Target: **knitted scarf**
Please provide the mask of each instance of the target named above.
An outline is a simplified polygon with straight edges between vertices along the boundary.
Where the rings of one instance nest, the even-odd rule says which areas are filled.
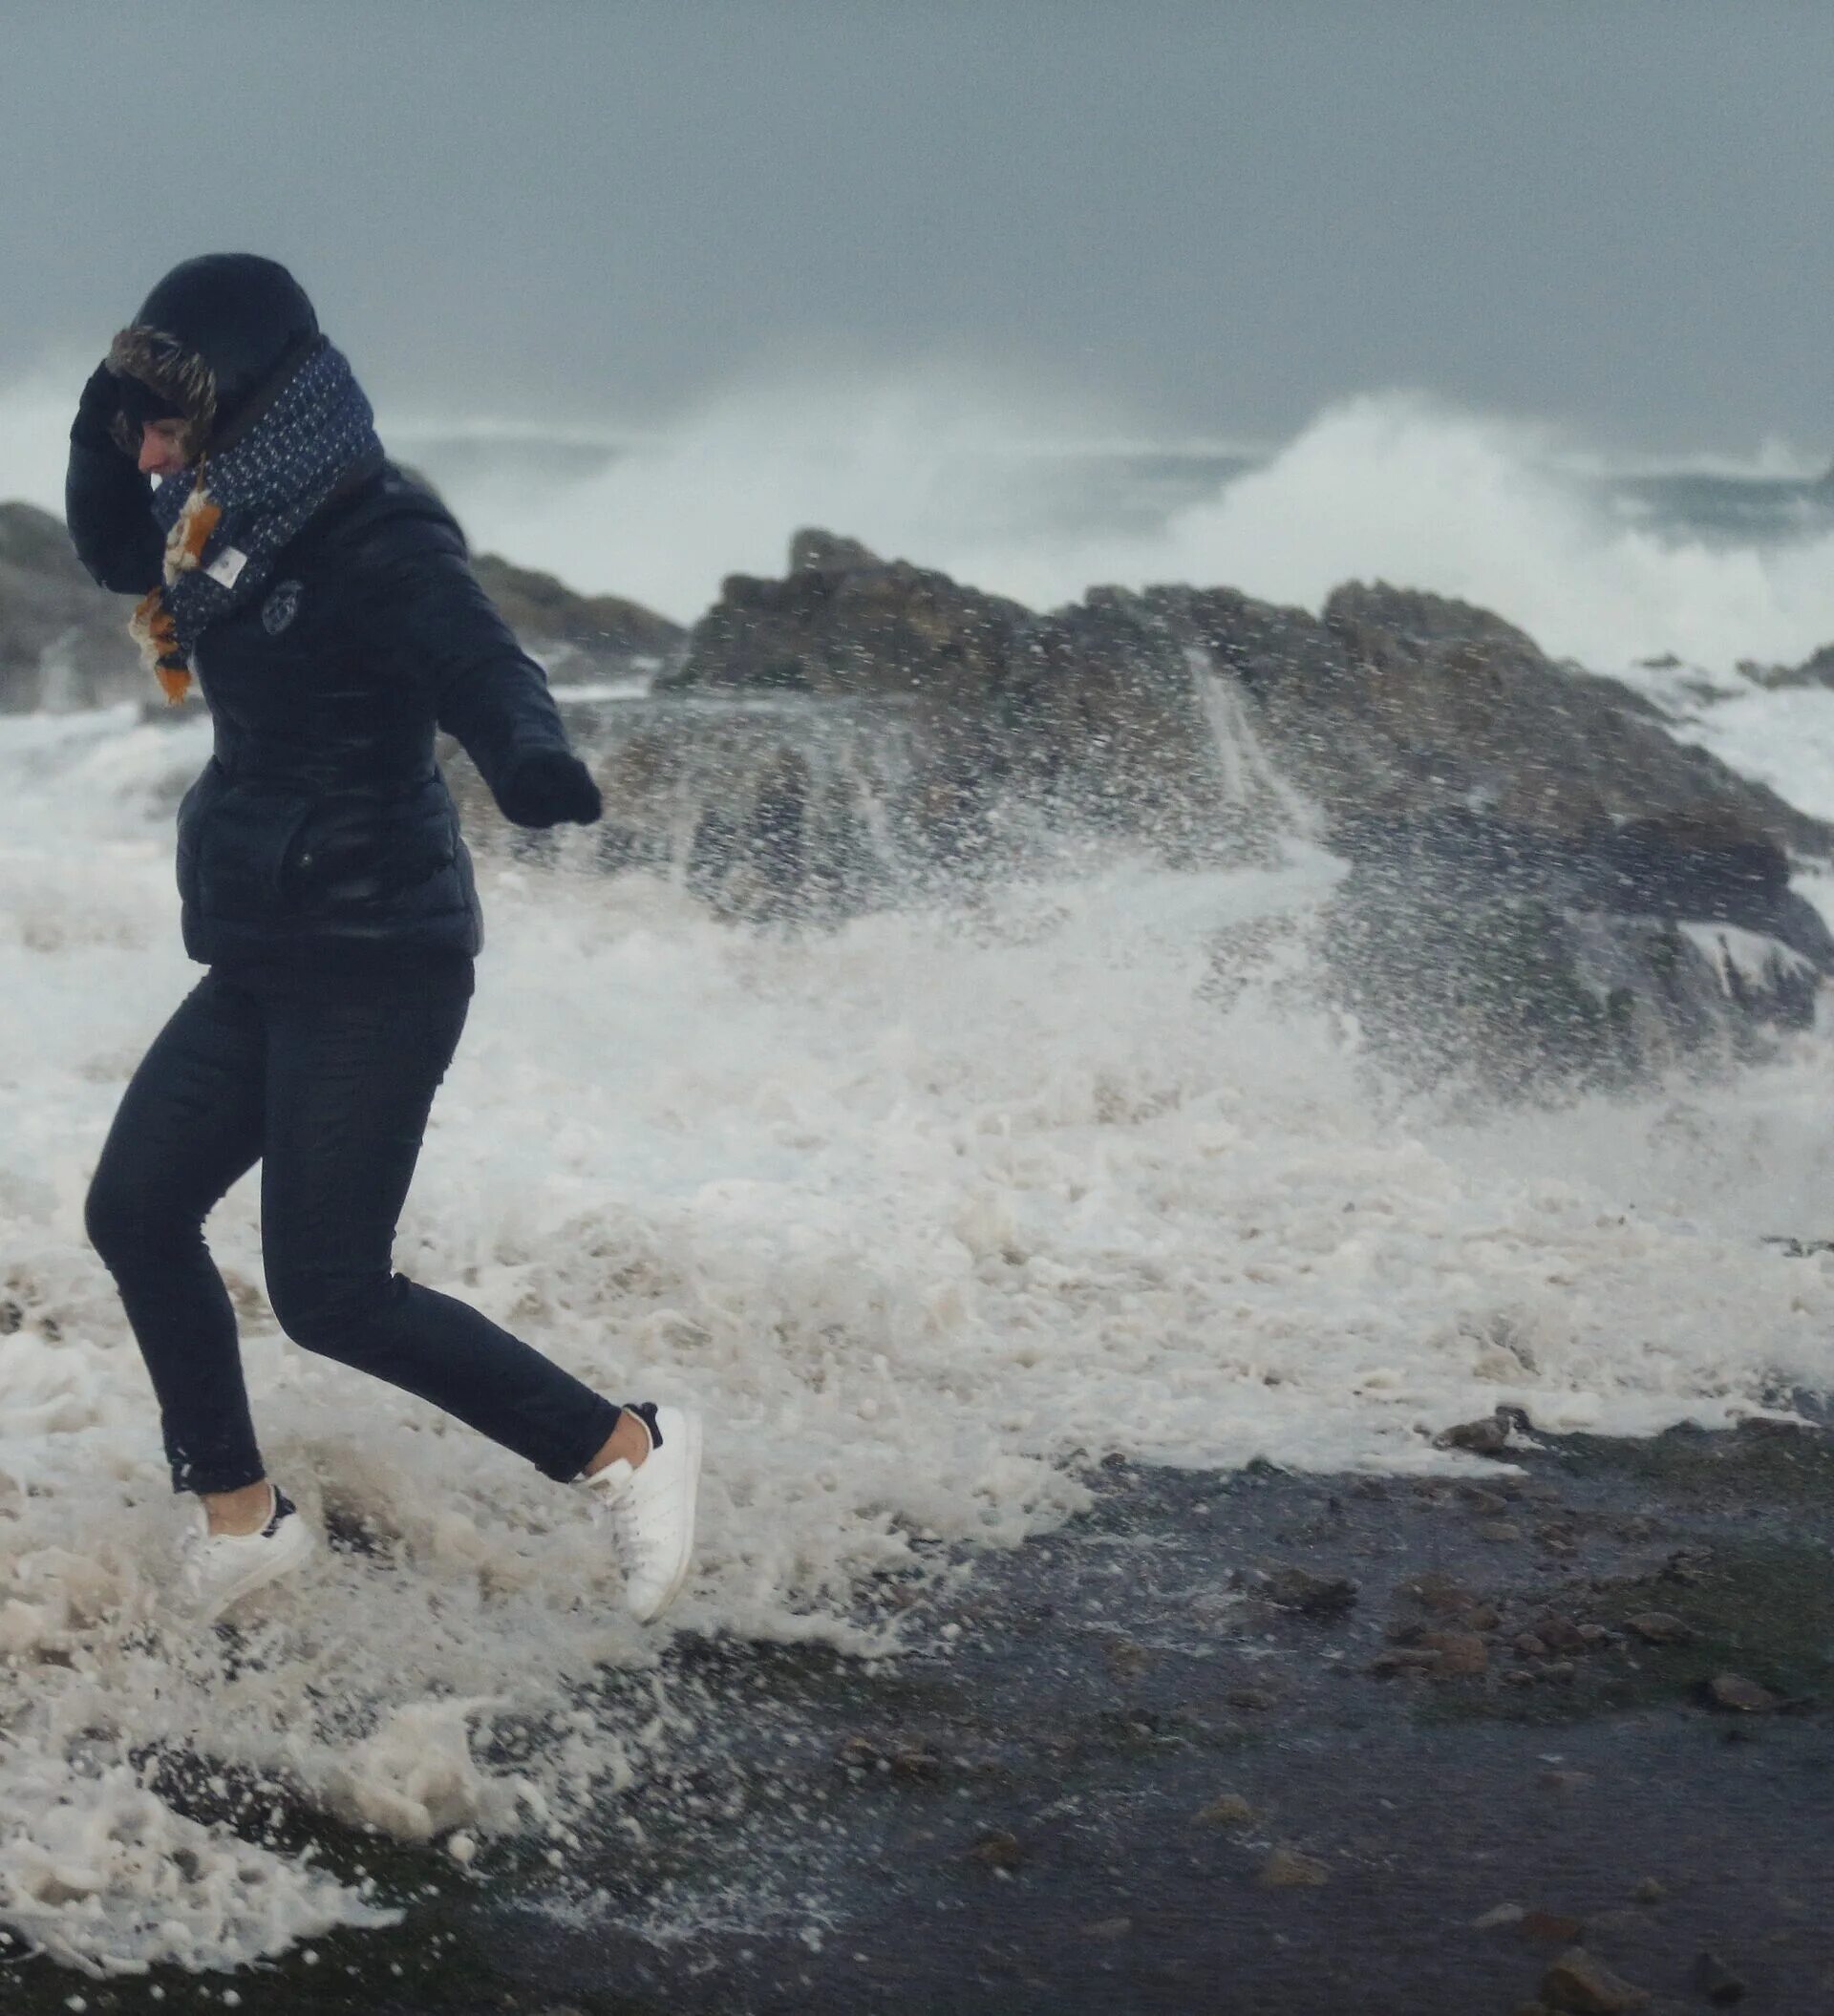
[[[163,481],[152,496],[153,515],[166,534],[162,582],[138,605],[129,626],[170,702],[177,705],[189,690],[191,655],[210,623],[249,602],[268,580],[275,557],[347,476],[382,460],[372,410],[342,353],[322,338],[273,399],[230,445]]]

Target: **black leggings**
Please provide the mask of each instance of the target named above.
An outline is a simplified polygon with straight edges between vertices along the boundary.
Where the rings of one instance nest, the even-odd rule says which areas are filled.
[[[203,1241],[203,1220],[228,1188],[260,1158],[264,1254],[269,1301],[281,1327],[299,1344],[426,1398],[562,1480],[577,1477],[609,1434],[619,1409],[466,1305],[392,1272],[392,1244],[432,1101],[466,1021],[466,1001],[328,1003],[254,995],[210,973],[179,1007],[131,1080],[105,1144],[86,1205],[88,1234],[115,1279],[158,1395],[175,1490],[218,1493],[258,1482],[265,1474],[251,1425],[231,1301]]]

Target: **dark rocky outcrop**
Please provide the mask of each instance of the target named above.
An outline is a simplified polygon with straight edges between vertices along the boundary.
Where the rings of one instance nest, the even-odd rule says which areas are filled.
[[[1150,846],[1170,861],[1255,859],[1304,830],[1350,863],[1318,935],[1328,990],[1387,1061],[1418,1079],[1464,1071],[1514,1092],[1576,1078],[1606,1082],[1684,1054],[1751,1052],[1763,1027],[1802,1027],[1834,950],[1817,911],[1788,887],[1791,850],[1827,858],[1834,833],[1668,731],[1659,709],[1624,685],[1548,659],[1527,635],[1489,610],[1381,584],[1342,586],[1316,617],[1221,588],[1094,589],[1082,603],[1042,615],[823,532],[802,531],[784,580],[730,579],[664,685],[676,694],[780,696],[894,709],[911,724],[910,754],[893,825],[921,851],[986,862],[1036,824]]]
[[[0,711],[93,707],[146,698],[150,685],[125,629],[132,600],[99,589],[77,561],[61,520],[24,502],[0,503]],[[491,554],[476,560],[476,573],[523,644],[547,663],[556,685],[650,671],[679,659],[686,634],[680,626],[625,598],[577,594],[550,575],[518,567]]]
[[[544,659],[557,684],[592,676],[654,670],[679,657],[686,634],[681,626],[624,597],[580,595],[550,574],[520,567],[495,555],[480,555],[474,563],[477,576],[524,647]]]
[[[1786,666],[1745,660],[1739,662],[1738,670],[1756,683],[1772,690],[1804,687],[1834,687],[1834,642],[1821,647],[1798,666]]]
[[[99,589],[76,559],[62,520],[31,505],[0,502],[0,711],[28,711],[43,706],[92,707],[139,696],[147,682],[124,626],[130,603]]]

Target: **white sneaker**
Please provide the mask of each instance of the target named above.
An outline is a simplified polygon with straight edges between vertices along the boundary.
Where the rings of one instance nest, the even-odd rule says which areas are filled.
[[[201,1500],[195,1503],[195,1523],[187,1537],[179,1582],[190,1608],[200,1621],[211,1623],[234,1603],[300,1565],[313,1552],[313,1535],[292,1502],[271,1483],[272,1511],[266,1524],[246,1536],[212,1535],[208,1530],[207,1516]]]
[[[625,1566],[627,1609],[641,1623],[652,1622],[672,1602],[686,1581],[692,1561],[702,1437],[700,1416],[687,1410],[643,1403],[624,1410],[643,1424],[650,1435],[650,1453],[639,1467],[620,1458],[584,1480],[613,1526]]]

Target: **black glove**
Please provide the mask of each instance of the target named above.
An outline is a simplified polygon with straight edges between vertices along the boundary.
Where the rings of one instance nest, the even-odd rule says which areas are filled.
[[[515,762],[496,795],[503,816],[518,825],[544,829],[565,820],[587,825],[600,819],[603,809],[601,794],[586,765],[570,752],[550,748],[529,752]]]
[[[114,424],[120,411],[120,381],[104,363],[96,368],[83,389],[76,415],[71,430],[71,440],[77,445],[92,450],[109,450],[117,454],[123,453],[114,432]]]

